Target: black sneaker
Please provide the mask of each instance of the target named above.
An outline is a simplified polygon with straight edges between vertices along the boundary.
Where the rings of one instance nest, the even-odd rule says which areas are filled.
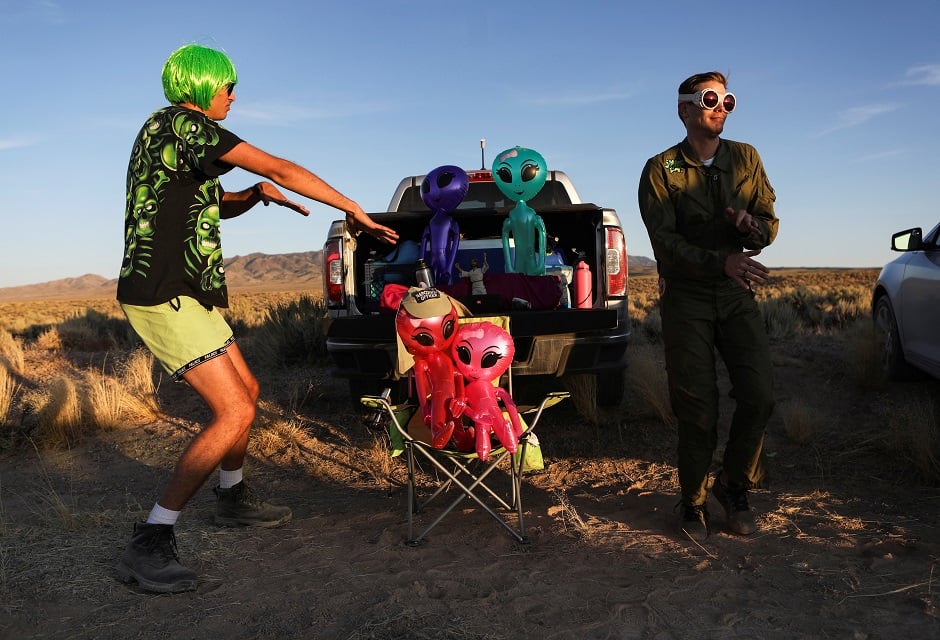
[[[754,514],[749,507],[747,489],[734,487],[724,484],[719,476],[715,478],[712,490],[713,494],[725,511],[726,516],[727,528],[732,532],[739,535],[750,535],[758,529]]]
[[[213,490],[217,496],[217,506],[214,522],[221,526],[245,526],[276,527],[284,524],[292,519],[292,512],[289,507],[271,505],[257,498],[244,481],[227,490],[217,487]]]
[[[707,509],[704,504],[700,505],[692,505],[681,503],[681,515],[679,525],[680,533],[688,536],[693,540],[700,542],[707,539],[709,532],[708,528],[709,514]]]
[[[134,532],[120,559],[118,566],[118,575],[124,583],[137,582],[142,589],[160,593],[172,593],[195,590],[197,585],[197,576],[195,572],[181,565],[179,561],[173,525],[135,523]]]

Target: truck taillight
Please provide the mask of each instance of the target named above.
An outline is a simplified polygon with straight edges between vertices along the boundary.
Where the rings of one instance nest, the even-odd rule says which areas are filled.
[[[341,306],[345,304],[344,287],[344,273],[342,255],[342,242],[338,239],[327,241],[324,247],[323,253],[324,269],[324,284],[326,299],[328,306]]]
[[[492,172],[488,170],[479,170],[477,171],[471,171],[467,172],[469,182],[493,182]]]
[[[627,296],[628,268],[625,237],[621,229],[614,227],[606,227],[606,254],[607,288],[609,296]]]

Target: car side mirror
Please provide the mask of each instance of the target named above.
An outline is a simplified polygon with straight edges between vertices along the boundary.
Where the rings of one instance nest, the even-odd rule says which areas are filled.
[[[912,251],[921,250],[923,246],[922,233],[922,229],[918,227],[893,234],[891,240],[891,249],[895,251]]]

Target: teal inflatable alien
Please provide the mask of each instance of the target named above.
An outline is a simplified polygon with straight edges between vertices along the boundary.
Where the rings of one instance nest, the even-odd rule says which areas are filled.
[[[539,193],[547,178],[547,166],[543,157],[536,151],[518,146],[499,153],[493,162],[492,171],[494,181],[503,194],[516,203],[503,224],[502,239],[506,272],[530,275],[545,275],[546,235],[544,221],[526,202]],[[514,240],[515,255],[513,261],[510,250],[510,237]]]

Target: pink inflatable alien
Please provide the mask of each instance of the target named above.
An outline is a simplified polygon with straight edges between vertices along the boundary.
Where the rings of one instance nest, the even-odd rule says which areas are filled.
[[[460,324],[451,347],[454,364],[465,379],[466,408],[464,414],[474,421],[476,451],[480,459],[485,461],[491,453],[491,434],[495,434],[501,445],[512,453],[517,451],[519,436],[523,431],[517,408],[509,393],[504,389],[493,384],[511,365],[514,354],[514,345],[511,335],[503,329],[487,321]]]
[[[414,358],[414,373],[418,396],[425,424],[431,430],[432,444],[435,448],[443,448],[450,440],[464,408],[464,379],[456,370],[450,355],[450,349],[457,329],[458,313],[450,298],[435,288],[411,288],[403,298],[396,316],[396,329],[404,347]]]

